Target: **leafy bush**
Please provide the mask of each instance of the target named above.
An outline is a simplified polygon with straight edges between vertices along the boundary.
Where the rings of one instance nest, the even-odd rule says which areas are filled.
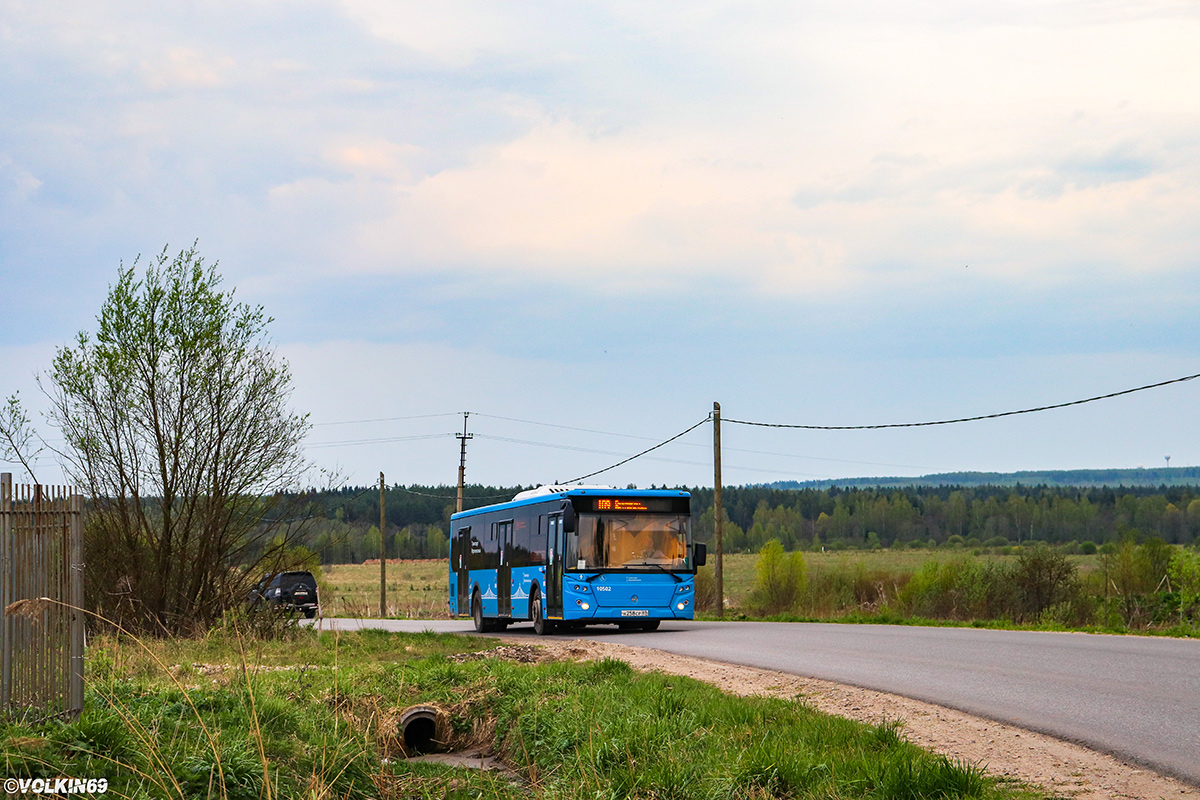
[[[695,595],[695,607],[697,611],[710,611],[715,610],[717,603],[717,598],[714,567],[707,566],[699,569],[696,574],[694,587]]]
[[[955,619],[959,620],[992,619],[1010,616],[1013,603],[1013,591],[1007,570],[995,563],[968,558],[957,558],[941,563],[932,560],[921,566],[900,593],[898,607],[910,615],[939,619]]]
[[[756,580],[749,599],[749,606],[757,613],[768,615],[781,613],[793,609],[806,582],[807,566],[802,553],[798,551],[786,554],[779,540],[773,539],[763,544],[756,566]]]
[[[1200,615],[1200,552],[1180,548],[1172,555],[1169,565],[1169,573],[1175,592],[1179,597],[1179,620],[1181,625],[1187,620],[1194,624]]]
[[[1049,607],[1073,601],[1080,594],[1077,570],[1064,555],[1043,545],[1037,545],[1020,553],[1011,577],[1019,593],[1019,604],[1014,610],[1019,619],[1030,620],[1037,619]]]

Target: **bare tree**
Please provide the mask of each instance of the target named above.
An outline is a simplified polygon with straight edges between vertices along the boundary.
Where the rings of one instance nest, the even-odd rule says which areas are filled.
[[[0,461],[20,464],[34,483],[38,482],[31,463],[37,460],[42,448],[33,446],[35,434],[19,400],[19,392],[7,398],[0,410]]]
[[[309,428],[307,417],[290,411],[291,371],[269,346],[263,309],[234,302],[233,291],[223,292],[215,266],[206,266],[194,246],[171,258],[165,248],[140,278],[123,266],[102,307],[94,336],[81,331],[73,345],[58,350],[50,374],[50,423],[62,432],[66,445],[60,454],[70,477],[88,490],[95,504],[86,529],[89,601],[126,625],[171,632],[207,625],[239,598],[248,572],[264,559],[276,558],[294,541],[287,508],[307,470],[300,445]]]

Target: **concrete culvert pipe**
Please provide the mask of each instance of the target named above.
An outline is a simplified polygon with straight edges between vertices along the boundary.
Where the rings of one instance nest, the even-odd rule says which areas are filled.
[[[439,752],[445,749],[449,739],[449,720],[447,712],[438,706],[430,705],[417,705],[409,708],[402,712],[399,722],[405,752],[411,755]]]

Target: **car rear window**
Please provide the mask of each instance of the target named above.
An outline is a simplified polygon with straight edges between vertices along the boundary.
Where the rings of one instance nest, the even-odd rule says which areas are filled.
[[[291,588],[299,585],[303,585],[310,588],[316,588],[316,582],[314,576],[309,572],[289,572],[281,575],[279,581],[281,586]]]

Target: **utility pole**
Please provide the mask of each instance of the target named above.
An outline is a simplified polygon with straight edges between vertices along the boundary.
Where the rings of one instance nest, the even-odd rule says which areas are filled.
[[[381,619],[386,617],[386,568],[387,558],[385,516],[385,484],[384,473],[380,471],[380,524],[379,528],[381,541],[380,554],[380,600],[379,615]]]
[[[720,422],[720,406],[718,402],[713,402],[714,479],[714,538],[715,560],[714,570],[716,589],[716,608],[718,617],[723,617],[724,613],[723,582],[723,547],[722,543],[723,521]]]
[[[458,474],[458,482],[456,506],[456,511],[460,513],[463,509],[463,498],[465,475],[466,443],[474,436],[467,433],[467,419],[470,412],[463,412],[464,420],[463,434],[454,434],[461,441],[460,456],[460,462]]]

